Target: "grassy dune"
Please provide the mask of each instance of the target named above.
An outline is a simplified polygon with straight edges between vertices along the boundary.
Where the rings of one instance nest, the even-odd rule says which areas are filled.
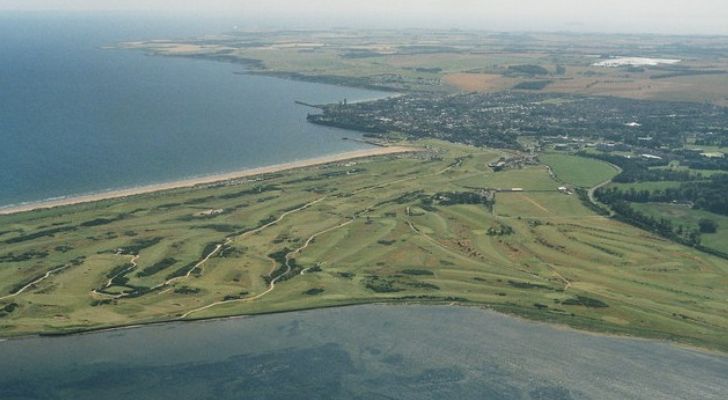
[[[500,154],[494,151],[430,141],[417,143],[430,148],[427,152],[338,163],[261,176],[254,180],[141,195],[125,200],[112,200],[0,217],[0,336],[10,336],[39,332],[52,333],[157,321],[261,313],[372,302],[428,302],[482,305],[536,319],[557,322],[591,330],[664,338],[728,351],[728,263],[615,221],[591,214],[574,196],[560,194],[544,165],[493,173],[485,166]],[[440,205],[432,196],[439,192],[466,192],[478,187],[523,187],[524,193],[499,193],[492,210],[481,204]]]

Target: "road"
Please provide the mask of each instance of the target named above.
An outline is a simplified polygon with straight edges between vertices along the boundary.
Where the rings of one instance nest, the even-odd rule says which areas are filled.
[[[589,201],[596,206],[600,206],[600,205],[595,196],[595,192],[599,189],[611,183],[614,178],[613,177],[589,189],[588,194]],[[615,177],[623,172],[622,168],[610,163],[609,165],[614,168],[617,172]],[[610,211],[610,217],[613,216],[613,212]]]

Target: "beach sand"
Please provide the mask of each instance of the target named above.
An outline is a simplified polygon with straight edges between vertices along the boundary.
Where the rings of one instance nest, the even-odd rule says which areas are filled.
[[[360,158],[392,154],[420,151],[419,148],[400,146],[390,146],[352,151],[314,158],[267,166],[254,168],[232,172],[157,184],[136,187],[86,195],[74,196],[58,199],[35,202],[14,206],[0,208],[0,215],[7,215],[36,210],[119,198],[173,189],[185,188],[221,182],[264,174],[273,173],[294,169],[331,163]]]

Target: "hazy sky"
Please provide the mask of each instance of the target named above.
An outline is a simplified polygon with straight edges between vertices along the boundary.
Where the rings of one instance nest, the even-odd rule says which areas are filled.
[[[728,0],[364,0],[176,0],[0,0],[0,10],[127,11],[140,11],[156,13],[207,15],[240,18],[241,26],[250,25],[305,28],[310,27],[350,26],[361,27],[398,27],[473,28],[488,30],[567,30],[576,31],[728,34]]]

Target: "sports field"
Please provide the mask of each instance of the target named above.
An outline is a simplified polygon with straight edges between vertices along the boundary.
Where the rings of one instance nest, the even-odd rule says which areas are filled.
[[[612,178],[618,174],[617,170],[607,163],[599,160],[586,158],[564,153],[547,153],[539,156],[539,159],[545,164],[551,167],[557,179],[575,186],[588,188],[595,186]]]
[[[373,302],[413,302],[482,305],[511,313],[597,331],[665,338],[712,348],[728,349],[728,262],[591,213],[574,195],[563,195],[543,164],[495,173],[486,166],[501,155],[498,151],[431,141],[414,142],[427,151],[347,161],[216,184],[0,217],[0,336],[12,336],[33,333],[57,333],[150,322],[261,313]],[[553,166],[559,178],[580,185],[592,185],[567,167],[574,160],[558,158]],[[522,192],[496,193],[494,205],[453,199],[479,199],[483,188],[524,188]]]

